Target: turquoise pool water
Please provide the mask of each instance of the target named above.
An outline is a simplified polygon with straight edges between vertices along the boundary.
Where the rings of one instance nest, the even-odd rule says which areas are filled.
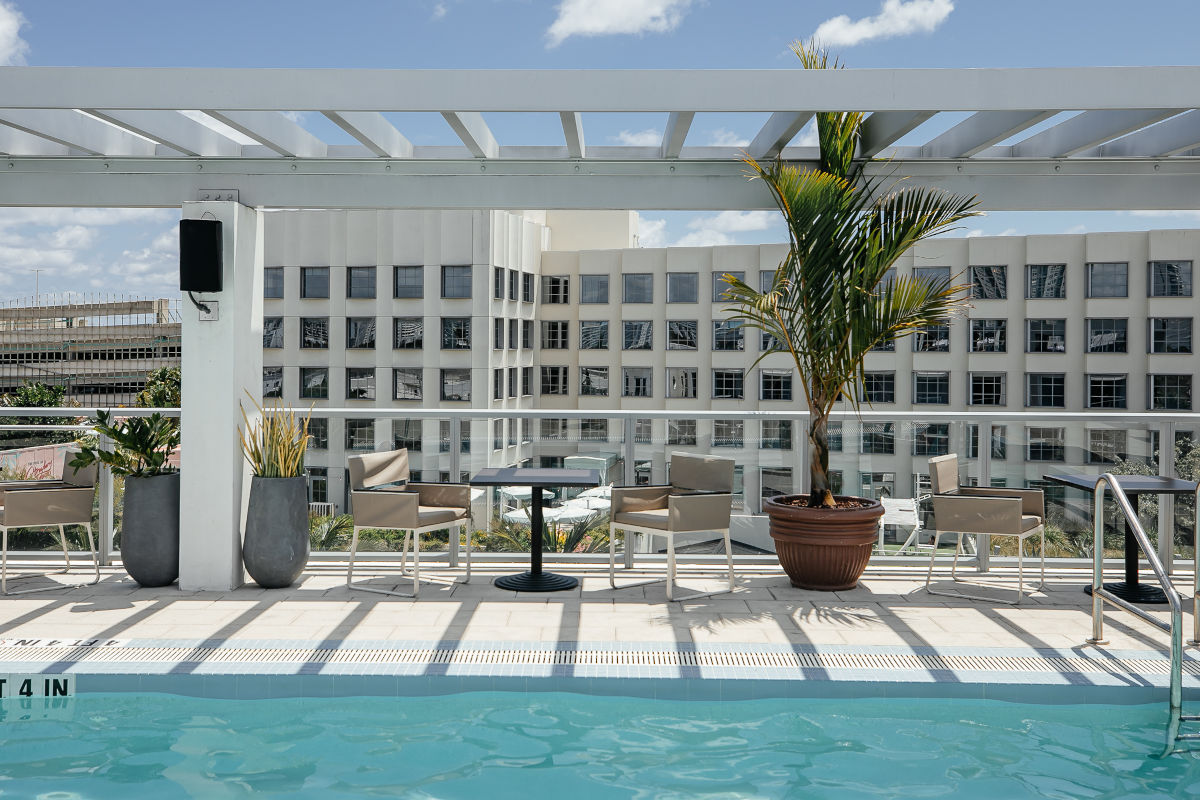
[[[81,695],[47,712],[36,700],[32,715],[14,700],[0,702],[0,797],[57,800],[105,798],[364,798],[628,798],[1004,798],[1179,798],[1200,796],[1200,757],[1153,758],[1163,742],[1164,706],[1051,706],[982,701],[909,699],[703,701],[666,701],[567,694],[471,693],[436,697],[246,700],[209,700],[167,695]]]

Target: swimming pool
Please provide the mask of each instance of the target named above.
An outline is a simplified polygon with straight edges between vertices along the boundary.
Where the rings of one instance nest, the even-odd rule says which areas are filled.
[[[782,699],[711,702],[550,693],[480,692],[430,697],[376,697],[215,700],[160,694],[83,694],[48,707],[11,700],[0,701],[0,792],[4,797],[85,798],[247,797],[328,798],[370,797],[453,798],[565,797],[574,800],[609,798],[1005,798],[1176,798],[1200,794],[1200,758],[1188,755],[1159,759],[1166,715],[1164,705],[1033,705],[983,700],[911,699]]]

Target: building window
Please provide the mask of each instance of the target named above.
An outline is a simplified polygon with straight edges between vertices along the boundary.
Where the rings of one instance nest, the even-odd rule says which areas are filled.
[[[346,369],[346,399],[376,400],[376,370],[372,367],[352,367]]]
[[[697,424],[695,420],[679,419],[668,419],[667,424],[667,444],[672,445],[695,446],[697,441]]]
[[[321,417],[313,417],[309,419],[308,431],[310,439],[308,445],[309,449],[324,450],[328,449],[328,419]]]
[[[863,424],[861,430],[861,453],[866,454],[895,454],[895,423],[867,423]]]
[[[608,419],[580,419],[580,440],[585,441],[607,441],[608,437]]]
[[[1001,406],[1006,405],[1006,375],[1002,373],[969,373],[969,405],[978,405]]]
[[[441,369],[441,400],[448,401],[469,401],[471,397],[471,371],[467,369]]]
[[[1026,431],[1027,437],[1027,461],[1047,461],[1060,462],[1065,461],[1065,429],[1054,427],[1028,427]]]
[[[329,345],[329,321],[327,317],[312,317],[308,318],[301,318],[301,348],[314,349],[327,349]]]
[[[607,304],[609,300],[609,275],[580,275],[580,304]]]
[[[532,320],[521,320],[521,346],[525,349],[529,349],[533,348],[532,337],[533,324]]]
[[[622,396],[631,397],[652,397],[651,376],[652,370],[648,367],[641,367],[631,368],[627,367],[622,369],[623,375],[623,385]]]
[[[1150,282],[1149,293],[1151,297],[1189,297],[1193,295],[1192,272],[1192,261],[1152,261],[1149,266]]]
[[[518,298],[518,289],[519,273],[515,270],[508,270],[508,299],[515,302]]]
[[[1007,298],[1007,268],[1004,264],[993,266],[970,266],[971,287],[970,294],[972,299],[990,300]]]
[[[284,298],[284,269],[281,267],[268,267],[264,269],[264,298]]]
[[[328,367],[301,367],[299,371],[300,375],[300,397],[307,399],[324,399],[328,397]]]
[[[1128,264],[1124,262],[1089,262],[1087,266],[1087,298],[1122,298],[1128,296]]]
[[[1128,320],[1123,318],[1088,318],[1087,323],[1088,339],[1087,352],[1092,353],[1108,352],[1113,353],[1127,353],[1127,330]]]
[[[717,351],[743,351],[745,347],[744,338],[744,329],[741,321],[733,320],[713,321],[713,337],[712,350]]]
[[[442,266],[441,296],[448,299],[465,298],[471,298],[471,266],[455,265],[453,266]]]
[[[308,502],[313,503],[324,503],[328,502],[328,467],[309,467],[305,469],[308,479]]]
[[[727,302],[730,298],[728,292],[730,285],[725,279],[725,275],[731,275],[738,280],[745,282],[746,274],[744,271],[732,271],[726,272],[722,271],[712,273],[712,302]]]
[[[543,321],[541,325],[542,329],[542,334],[541,345],[542,349],[568,349],[568,327],[569,323],[566,321]]]
[[[760,331],[760,352],[766,353],[775,352],[786,352],[780,341],[773,335],[764,331]],[[887,351],[895,351],[895,342],[892,340],[872,348],[872,350]]]
[[[493,421],[492,449],[501,449],[503,446],[504,432],[504,420],[498,419]]]
[[[496,368],[492,370],[493,372],[493,388],[492,399],[499,400],[503,399],[504,393],[504,368]]]
[[[373,349],[376,345],[376,317],[347,317],[346,322],[346,349]]]
[[[912,342],[913,352],[950,352],[950,340],[949,325],[925,326],[914,331],[912,335]]]
[[[518,327],[519,320],[514,319],[510,319],[508,323],[508,345],[510,349],[519,349],[518,333],[519,325]]]
[[[783,495],[789,495],[793,493],[792,467],[761,467],[760,472],[760,498],[764,500]]]
[[[265,317],[263,325],[263,347],[269,349],[282,348],[284,345],[283,317]]]
[[[521,367],[521,392],[522,396],[532,396],[532,391],[531,385],[532,381],[532,367]]]
[[[423,425],[421,419],[392,419],[393,447],[397,449],[405,449],[418,452],[422,450],[423,442]]]
[[[283,367],[263,367],[263,386],[262,390],[264,398],[282,398],[282,379]]]
[[[971,319],[970,324],[970,336],[971,352],[1006,352],[1007,342],[1007,320],[1001,319]]]
[[[607,320],[588,320],[580,322],[580,350],[603,350],[609,348],[609,324]]]
[[[346,419],[345,424],[345,449],[357,451],[369,451],[375,449],[374,436],[374,420],[366,419]]]
[[[1160,354],[1186,354],[1192,352],[1192,317],[1166,317],[1164,318],[1153,318],[1149,320],[1150,332],[1150,352]]]
[[[469,350],[471,346],[471,317],[442,317],[441,322],[442,333],[441,338],[441,349],[460,350]]]
[[[949,372],[914,372],[913,377],[913,404],[949,404],[950,400]]]
[[[698,323],[694,321],[667,321],[668,333],[667,350],[697,350],[698,336]]]
[[[623,303],[653,303],[653,274],[643,273],[639,274],[623,274]]]
[[[667,368],[667,398],[680,398],[693,399],[697,397],[697,381],[698,369],[689,367]]]
[[[423,298],[423,266],[395,266],[394,271],[394,297],[399,299],[404,298]]]
[[[400,317],[393,320],[394,335],[394,349],[423,349],[423,318],[417,317]]]
[[[761,424],[760,448],[767,449],[793,450],[792,438],[792,420],[764,420]]]
[[[870,404],[895,402],[895,372],[865,372],[863,380],[863,398]]]
[[[949,454],[949,423],[930,423],[928,424],[915,424],[913,431],[913,446],[912,455],[917,456],[937,456]]]
[[[1065,339],[1066,323],[1065,319],[1027,319],[1026,324],[1026,353],[1066,353]]]
[[[1088,375],[1088,408],[1108,408],[1123,409],[1127,407],[1127,375]]]
[[[744,399],[744,369],[713,369],[713,399]]]
[[[518,385],[519,375],[518,368],[514,367],[510,367],[508,370],[508,383],[507,385],[509,398],[516,398],[518,395],[519,386]]]
[[[521,272],[521,290],[522,296],[521,298],[523,302],[533,302],[533,274],[526,272]]]
[[[761,369],[760,374],[760,399],[766,401],[772,400],[783,401],[792,401],[792,369]]]
[[[542,276],[542,302],[548,304],[565,304],[569,302],[569,276]]]
[[[494,318],[493,323],[493,349],[500,350],[504,349],[504,320],[501,318]]]
[[[1126,460],[1128,456],[1127,439],[1127,432],[1123,430],[1109,429],[1088,429],[1088,463],[1107,464],[1113,464]]]
[[[394,382],[394,400],[421,400],[423,396],[423,370],[419,368],[397,368],[393,370]]]
[[[713,421],[712,447],[729,447],[740,448],[744,447],[744,421],[739,419],[718,419]]]
[[[439,421],[439,452],[449,452],[450,448],[450,420],[443,419]],[[460,441],[459,448],[461,453],[468,453],[471,451],[470,444],[471,439],[470,434],[470,424],[460,426]],[[446,477],[442,478],[443,481],[448,481],[448,473],[441,473]]]
[[[609,367],[580,367],[580,385],[579,396],[609,396]]]
[[[1026,265],[1026,299],[1060,299],[1065,298],[1066,271],[1066,264]]]
[[[373,265],[368,267],[346,267],[346,298],[376,298],[376,269]]]
[[[502,300],[504,297],[504,282],[505,270],[501,267],[493,267],[493,299]]]
[[[568,366],[541,366],[541,395],[568,395]]]
[[[1192,376],[1183,374],[1164,374],[1162,375],[1150,375],[1150,409],[1155,410],[1192,410]]]
[[[653,346],[652,321],[624,321],[623,326],[623,350],[650,350]]]
[[[1065,408],[1065,376],[1061,373],[1026,373],[1027,389],[1026,406],[1033,408]]]
[[[301,271],[301,298],[329,298],[329,267],[303,267]]]
[[[843,449],[843,423],[840,421],[828,421],[826,431],[827,447],[830,452],[841,452]]]
[[[698,274],[690,272],[668,272],[667,277],[667,303],[698,303]]]
[[[540,438],[547,440],[566,440],[570,438],[569,429],[569,420],[558,418],[542,418],[540,424]]]

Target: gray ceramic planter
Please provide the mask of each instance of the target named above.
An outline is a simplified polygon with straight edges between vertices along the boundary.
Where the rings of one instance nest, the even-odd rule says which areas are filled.
[[[283,478],[266,478],[255,476],[252,480],[243,547],[243,561],[247,570],[256,583],[265,588],[286,588],[298,578],[307,562],[309,554],[309,529],[307,509],[307,483],[305,477]]]
[[[179,571],[179,522],[180,474],[176,473],[151,477],[126,477],[125,482],[124,504],[121,538],[121,557],[126,572],[142,586],[157,587],[169,585],[177,579]]]

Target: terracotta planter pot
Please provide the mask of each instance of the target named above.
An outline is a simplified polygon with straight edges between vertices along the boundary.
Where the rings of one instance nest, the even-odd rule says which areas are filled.
[[[785,501],[804,500],[806,495],[777,496],[764,501],[763,507],[770,520],[770,535],[774,539],[779,560],[794,586],[804,589],[827,591],[847,590],[855,587],[867,565],[878,538],[878,523],[884,509],[878,501],[870,500],[868,507],[843,509],[811,508],[789,504]]]

